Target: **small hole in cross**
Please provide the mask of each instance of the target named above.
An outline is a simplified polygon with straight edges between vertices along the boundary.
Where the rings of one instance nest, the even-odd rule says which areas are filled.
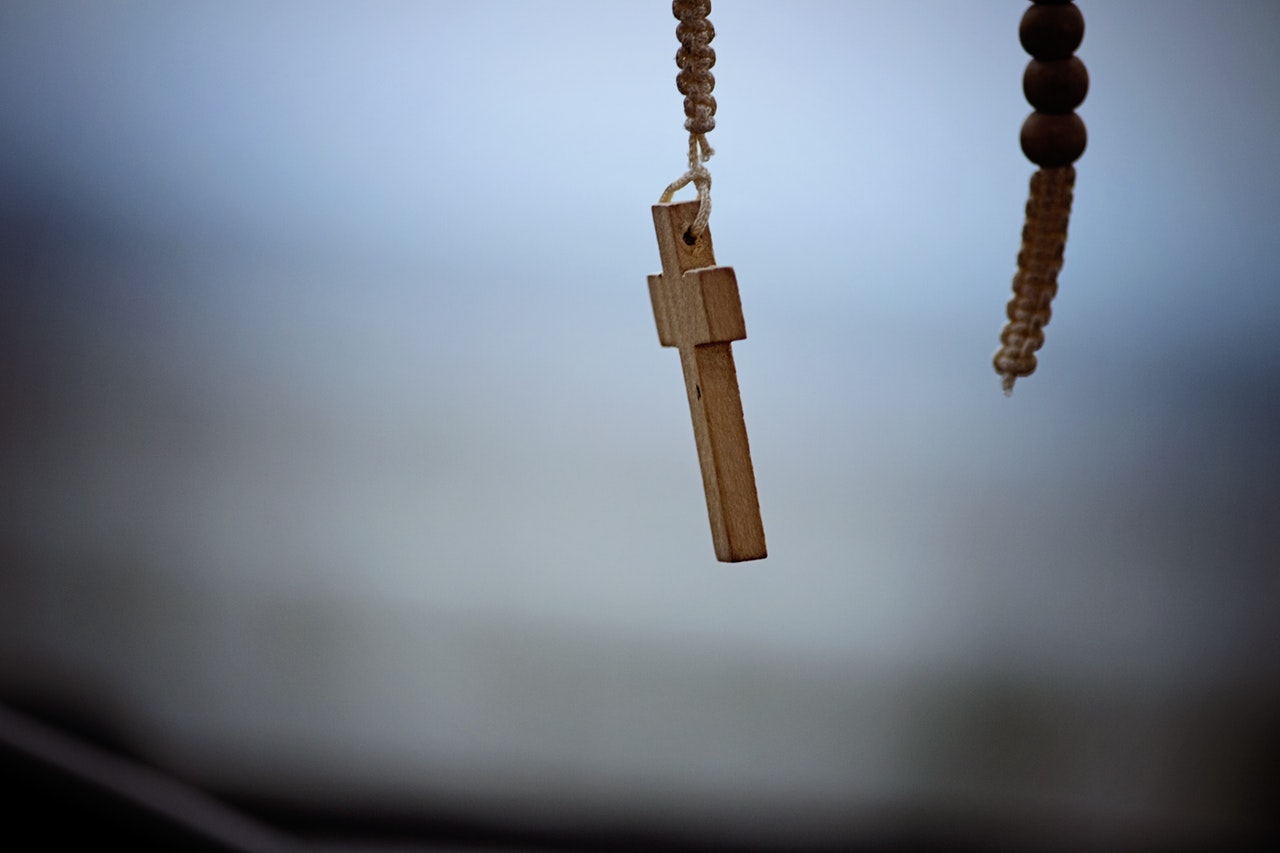
[[[686,244],[690,246],[695,245],[697,238],[692,234],[691,229],[686,229],[683,235],[683,239]]]

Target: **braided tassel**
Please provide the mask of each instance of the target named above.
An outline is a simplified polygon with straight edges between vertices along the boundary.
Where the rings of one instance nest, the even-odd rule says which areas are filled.
[[[1016,378],[1031,375],[1037,366],[1036,352],[1044,343],[1043,329],[1052,316],[1050,304],[1057,291],[1057,276],[1062,267],[1075,178],[1074,166],[1038,170],[1032,177],[1017,271],[1013,280],[1013,296],[1006,309],[1008,321],[1001,334],[1001,346],[993,360],[995,369],[1001,376],[1005,394],[1011,393]]]
[[[1073,53],[1083,39],[1084,21],[1079,9],[1068,0],[1036,0],[1023,15],[1019,31],[1021,44],[1033,56],[1024,73],[1023,90],[1034,110],[1021,128],[1021,146],[1027,158],[1041,168],[1032,176],[1021,245],[1013,285],[1014,294],[1006,309],[1008,321],[1001,334],[1001,346],[992,360],[1006,394],[1011,394],[1016,379],[1033,373],[1037,365],[1036,351],[1045,343],[1043,329],[1051,317],[1050,303],[1057,291],[1057,277],[1062,267],[1076,173],[1073,164],[1084,151],[1087,141],[1086,126],[1074,110],[1086,97],[1089,82],[1086,67]]]

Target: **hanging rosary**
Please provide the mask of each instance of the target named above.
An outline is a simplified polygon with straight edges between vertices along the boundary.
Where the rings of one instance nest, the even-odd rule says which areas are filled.
[[[1032,177],[1013,290],[1006,312],[1008,320],[1000,336],[1001,346],[992,360],[1006,394],[1012,393],[1015,379],[1033,374],[1037,364],[1036,352],[1044,343],[1043,329],[1051,317],[1050,303],[1057,290],[1057,276],[1062,267],[1076,173],[1073,164],[1086,148],[1087,136],[1084,122],[1074,111],[1087,95],[1089,80],[1084,63],[1073,55],[1084,37],[1084,18],[1071,0],[1034,0],[1021,19],[1019,34],[1022,45],[1032,57],[1024,73],[1023,86],[1026,99],[1035,109],[1021,127],[1022,152],[1039,168]]]
[[[688,134],[688,170],[668,186],[652,209],[663,273],[647,277],[660,345],[679,349],[691,414],[716,557],[731,563],[766,557],[766,547],[731,344],[747,336],[733,268],[716,265],[709,228],[711,176],[704,163],[714,154],[705,136],[715,127],[713,28],[709,20],[711,0],[673,0],[673,15],[678,19],[677,88],[683,96]],[[1087,145],[1085,122],[1074,112],[1087,95],[1089,80],[1085,66],[1074,54],[1084,36],[1084,17],[1071,0],[1034,0],[1021,19],[1018,37],[1032,58],[1024,71],[1023,92],[1034,110],[1022,125],[1020,142],[1023,152],[1039,169],[1033,174],[1007,318],[993,364],[1008,395],[1017,379],[1034,373],[1063,261],[1076,172],[1073,165]],[[672,202],[673,194],[691,182],[698,192],[696,201]]]
[[[673,0],[672,11],[678,20],[677,89],[684,95],[685,127],[689,132],[688,171],[668,186],[652,210],[662,267],[662,273],[647,278],[660,345],[679,348],[716,557],[719,561],[734,562],[765,558],[767,553],[731,342],[747,338],[735,274],[731,267],[716,265],[709,228],[711,176],[704,163],[714,154],[705,137],[715,126],[714,78],[710,70],[715,62],[709,0]],[[698,192],[696,201],[671,202],[675,192],[692,182]]]

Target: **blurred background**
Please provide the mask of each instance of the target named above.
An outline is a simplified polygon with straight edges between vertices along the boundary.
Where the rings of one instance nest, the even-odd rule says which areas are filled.
[[[734,346],[770,554],[762,563],[715,563],[678,357],[657,343],[644,277],[660,268],[649,207],[685,166],[684,114],[674,81],[675,25],[667,2],[10,2],[0,13],[0,699],[67,718],[180,777],[263,811],[440,817],[537,833],[628,829],[661,837],[792,848],[923,837],[1115,846],[1265,837],[1280,793],[1280,167],[1280,4],[1162,0],[1084,4],[1090,146],[1081,160],[1065,266],[1038,372],[1006,399],[990,363],[1005,316],[1031,166],[1020,153],[1023,2],[718,2],[713,230],[719,262],[736,268],[750,337]]]

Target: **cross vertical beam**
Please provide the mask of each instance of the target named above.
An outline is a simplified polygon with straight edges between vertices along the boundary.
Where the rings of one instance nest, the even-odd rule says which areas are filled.
[[[731,267],[716,266],[709,229],[690,244],[684,238],[698,210],[699,201],[655,205],[652,209],[663,273],[647,277],[660,344],[679,349],[690,408],[716,556],[720,561],[733,562],[765,558],[767,553],[747,435],[730,341],[745,339],[746,333],[736,279]]]

